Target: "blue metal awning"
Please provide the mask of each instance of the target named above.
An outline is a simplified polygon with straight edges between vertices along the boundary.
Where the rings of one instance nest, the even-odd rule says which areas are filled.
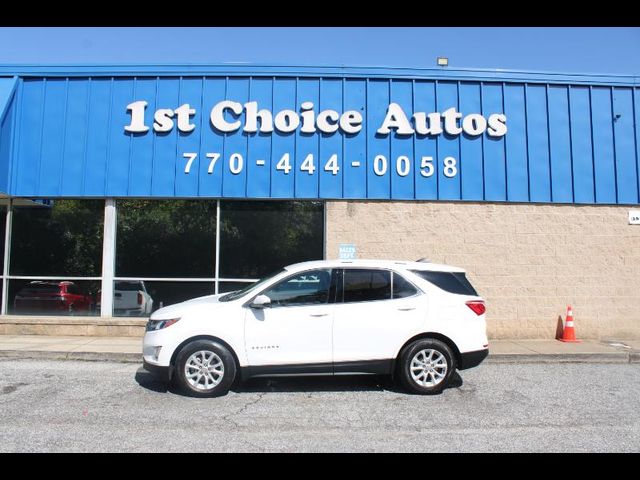
[[[9,174],[12,131],[13,129],[13,95],[18,81],[18,77],[0,77],[0,195],[8,192],[8,184]]]
[[[640,205],[640,77],[468,70],[204,65],[171,66],[115,65],[0,66],[0,191],[16,198],[114,197],[163,198],[337,199],[517,202]]]

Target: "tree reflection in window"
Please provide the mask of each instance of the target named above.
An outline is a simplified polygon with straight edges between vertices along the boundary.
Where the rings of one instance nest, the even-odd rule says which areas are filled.
[[[323,203],[318,201],[221,201],[221,212],[220,276],[226,278],[260,278],[287,265],[309,260],[323,259],[323,228],[324,222]]]

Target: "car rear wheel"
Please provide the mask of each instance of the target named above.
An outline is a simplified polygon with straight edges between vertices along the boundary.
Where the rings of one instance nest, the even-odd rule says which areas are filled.
[[[217,342],[206,340],[199,340],[187,344],[180,352],[176,360],[176,373],[175,378],[180,388],[189,395],[197,397],[212,397],[226,395],[234,380],[236,373],[236,366],[234,358],[227,348]]]
[[[410,344],[401,352],[399,366],[399,377],[402,384],[411,392],[421,394],[437,394],[447,387],[456,369],[456,363],[454,354],[444,342],[434,339],[419,339]]]

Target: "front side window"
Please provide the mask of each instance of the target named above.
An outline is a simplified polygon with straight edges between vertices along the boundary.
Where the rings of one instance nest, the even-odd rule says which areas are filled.
[[[364,269],[344,269],[343,280],[344,303],[383,300],[387,300],[391,299],[391,272],[386,270]]]
[[[272,307],[285,306],[298,306],[324,304],[328,303],[331,280],[331,270],[328,269],[324,270],[316,270],[305,272],[292,276],[263,292],[263,294],[270,298]]]

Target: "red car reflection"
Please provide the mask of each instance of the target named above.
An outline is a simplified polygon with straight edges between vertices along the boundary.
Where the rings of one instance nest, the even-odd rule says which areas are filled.
[[[55,282],[33,281],[28,285],[17,293],[14,299],[14,312],[18,313],[66,313],[70,314],[79,313],[88,313],[94,310],[94,302],[92,297],[83,293],[75,283],[68,281]]]

